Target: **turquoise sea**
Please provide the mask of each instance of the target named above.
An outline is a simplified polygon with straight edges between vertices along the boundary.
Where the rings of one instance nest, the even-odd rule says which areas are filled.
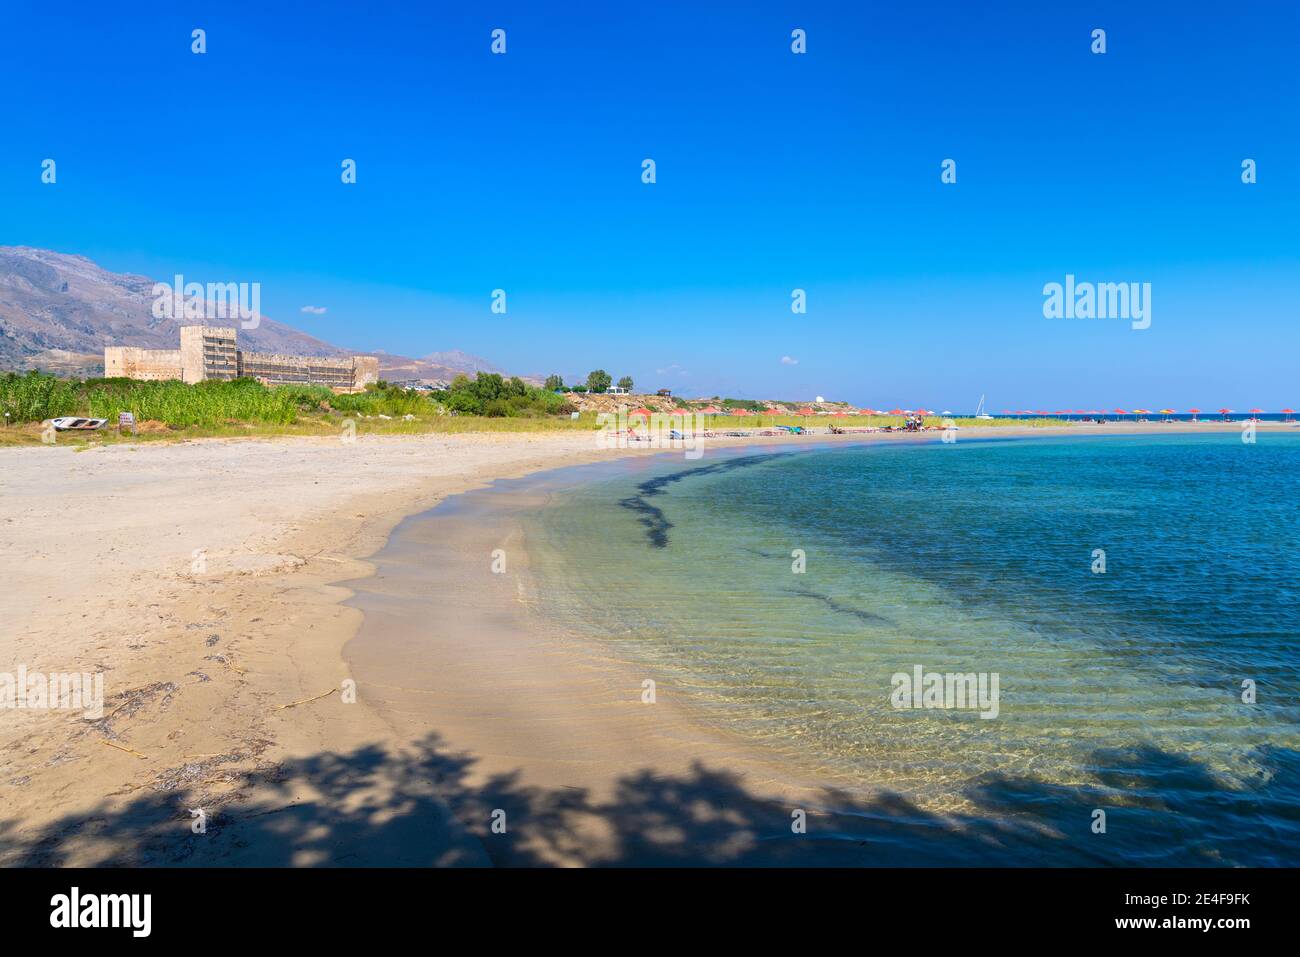
[[[959,822],[968,832],[1038,836],[1003,839],[1007,863],[1300,865],[1300,435],[1261,433],[1252,445],[1233,435],[1016,439],[828,447],[769,453],[712,449],[695,462],[678,455],[567,487],[523,517],[541,608],[573,633],[605,641],[707,717],[776,751],[829,789],[887,791],[927,815]],[[984,719],[972,708],[895,708],[893,675],[928,672],[998,676],[998,716]]]

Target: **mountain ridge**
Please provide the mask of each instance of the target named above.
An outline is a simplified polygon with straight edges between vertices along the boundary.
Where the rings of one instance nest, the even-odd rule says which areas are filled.
[[[110,272],[85,256],[26,246],[0,246],[0,371],[37,368],[58,373],[84,376],[102,374],[103,347],[116,345],[155,349],[177,349],[180,326],[204,321],[153,317],[153,288],[160,281],[138,274]],[[449,380],[460,372],[501,372],[490,361],[454,349],[416,359],[375,350],[368,353],[379,357],[381,377],[392,379]],[[255,329],[238,329],[240,345],[252,351],[318,356],[368,354],[364,351],[344,348],[262,315]]]

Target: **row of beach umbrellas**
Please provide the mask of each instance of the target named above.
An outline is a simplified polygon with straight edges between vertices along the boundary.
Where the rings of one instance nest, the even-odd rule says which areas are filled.
[[[1058,410],[1054,412],[1043,410],[1003,410],[1003,414],[1022,416],[1028,415],[1051,416],[1087,415],[1094,416],[1111,414],[1119,416],[1159,414],[1165,416],[1179,414],[1178,410],[1167,408],[1154,411],[1141,408],[1130,410],[1116,408],[1108,412],[1104,410]],[[744,409],[733,409],[729,411],[711,406],[698,410],[675,408],[670,415],[689,415],[697,412],[710,415],[729,414],[734,416],[773,415],[785,415],[790,414],[787,410],[771,408],[759,413]],[[925,409],[909,409],[877,410],[863,407],[855,414],[862,415],[913,415],[924,416],[937,414]],[[845,411],[819,412],[809,407],[804,407],[792,414],[808,416],[818,415],[845,416],[853,414]],[[649,417],[656,413],[646,408],[639,408],[629,412],[629,417]],[[1235,411],[1227,407],[1218,409],[1218,413],[1225,416]],[[1186,412],[1194,416],[1201,414],[1202,410],[1190,407]],[[1280,412],[1289,417],[1295,413],[1295,409],[1285,408]],[[1266,410],[1253,408],[1248,411],[1253,415],[1263,414]]]
[[[1054,413],[1046,410],[1003,410],[1004,414],[1017,415],[1123,415],[1148,415],[1152,414],[1171,415],[1179,414],[1179,410],[1168,408],[1157,410],[1150,410],[1142,408],[1127,410],[1120,408],[1115,408],[1108,413],[1107,410],[1058,410]],[[1226,415],[1232,414],[1235,410],[1225,407],[1217,410],[1219,414]],[[1266,410],[1259,408],[1253,408],[1248,411],[1253,415],[1264,414]],[[1185,411],[1194,416],[1201,414],[1202,410],[1194,407]],[[1279,412],[1289,416],[1294,414],[1296,410],[1289,408],[1284,408]]]

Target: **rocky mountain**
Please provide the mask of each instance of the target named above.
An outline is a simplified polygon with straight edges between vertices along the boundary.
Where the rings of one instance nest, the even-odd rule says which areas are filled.
[[[143,276],[109,272],[85,257],[20,246],[0,246],[0,371],[39,368],[65,375],[101,375],[104,346],[121,345],[173,350],[179,344],[178,325],[202,321],[153,317],[153,287],[158,280]],[[378,352],[381,377],[391,380],[450,380],[459,372],[501,371],[484,359],[458,351],[434,353],[421,359]],[[238,329],[240,346],[255,351],[321,356],[351,354],[354,350],[339,347],[263,316],[255,329]]]
[[[427,360],[380,352],[375,354],[379,357],[381,378],[396,383],[418,381],[434,383],[449,383],[456,375],[466,372],[465,369]]]
[[[178,325],[196,321],[153,317],[153,290],[156,280],[142,276],[108,272],[84,257],[25,247],[0,247],[0,368],[52,368],[61,371],[101,366],[104,345],[128,345],[157,349],[178,347]],[[251,350],[310,355],[339,355],[345,350],[263,316],[257,329],[239,330],[240,343]]]
[[[422,357],[424,362],[472,375],[478,372],[506,374],[504,370],[494,365],[484,358],[466,353],[460,350],[440,351]]]

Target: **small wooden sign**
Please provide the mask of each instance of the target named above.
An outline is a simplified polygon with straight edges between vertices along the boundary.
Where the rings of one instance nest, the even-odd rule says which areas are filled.
[[[129,428],[135,435],[136,427],[136,421],[133,413],[129,412],[120,412],[118,421],[119,431],[125,428]]]

